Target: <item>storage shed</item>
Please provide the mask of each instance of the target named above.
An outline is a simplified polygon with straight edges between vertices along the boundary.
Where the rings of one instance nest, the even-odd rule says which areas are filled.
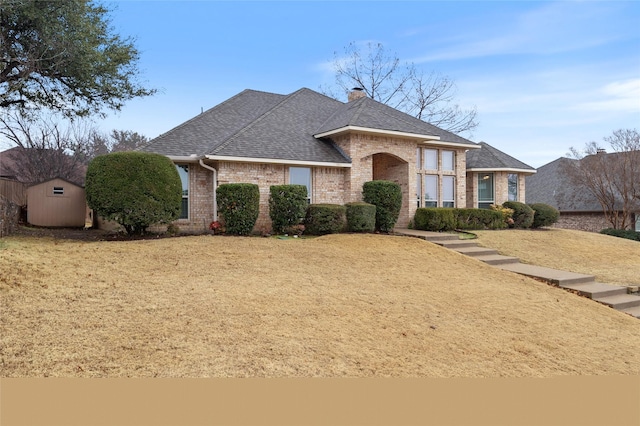
[[[84,188],[74,183],[61,178],[54,178],[31,186],[27,190],[27,220],[31,225],[53,227],[85,227],[86,219],[92,216],[87,204]]]

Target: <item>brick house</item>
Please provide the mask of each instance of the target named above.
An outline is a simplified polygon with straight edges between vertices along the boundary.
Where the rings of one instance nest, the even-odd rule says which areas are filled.
[[[526,199],[528,203],[543,203],[551,205],[561,212],[558,222],[554,226],[560,228],[596,232],[612,226],[606,218],[603,207],[595,196],[584,187],[572,184],[566,175],[566,169],[570,164],[580,160],[562,157],[538,168],[536,174],[526,178],[528,189]],[[632,213],[629,222],[632,228],[640,233],[640,211]],[[600,155],[613,155],[601,153]]]
[[[217,219],[215,189],[220,183],[258,183],[260,190],[260,210],[256,231],[266,232],[271,228],[268,207],[270,185],[302,184],[307,186],[310,202],[343,204],[362,200],[362,185],[369,180],[392,180],[401,186],[403,197],[402,208],[397,227],[407,227],[417,208],[422,206],[455,207],[477,206],[478,186],[473,184],[468,192],[467,151],[497,150],[468,140],[366,97],[361,90],[353,89],[346,104],[311,90],[304,88],[288,95],[246,90],[152,140],[141,150],[168,156],[176,165],[183,183],[183,206],[181,218],[175,222],[181,230],[195,232],[207,229],[211,221]],[[475,175],[489,171],[495,174],[495,201],[499,203],[502,192],[498,173],[505,172],[499,161],[494,169],[485,167],[471,172]],[[518,196],[524,197],[524,178],[518,181]]]

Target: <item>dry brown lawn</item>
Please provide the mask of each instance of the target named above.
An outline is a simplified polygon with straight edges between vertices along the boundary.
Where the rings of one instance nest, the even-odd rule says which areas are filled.
[[[196,236],[157,240],[93,242],[15,236],[0,241],[0,377],[519,377],[547,377],[561,375],[640,375],[640,322],[632,317],[557,288],[492,267],[416,238],[373,235],[335,235],[312,239],[236,238],[212,236]]]
[[[594,233],[552,228],[535,230],[474,231],[479,237],[479,244],[496,249],[502,254],[519,257],[521,262],[574,272],[595,275],[597,280],[604,283],[633,286],[640,286],[640,242]]]

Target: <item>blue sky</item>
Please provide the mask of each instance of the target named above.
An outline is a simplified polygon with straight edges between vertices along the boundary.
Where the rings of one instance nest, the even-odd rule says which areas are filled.
[[[113,3],[112,24],[121,35],[133,36],[142,54],[140,64],[144,81],[160,90],[156,96],[129,102],[123,110],[96,124],[103,130],[133,130],[153,138],[247,88],[285,94],[304,87],[316,90],[334,81],[330,63],[350,43],[381,42],[388,51],[428,72],[435,71],[456,80],[457,100],[462,107],[476,106],[480,125],[469,138],[475,142],[484,141],[537,168],[590,141],[600,141],[618,128],[640,128],[640,2],[636,1],[498,1],[318,2],[121,1]]]

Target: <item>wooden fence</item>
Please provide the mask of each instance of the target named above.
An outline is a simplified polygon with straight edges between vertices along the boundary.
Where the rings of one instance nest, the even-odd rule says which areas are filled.
[[[15,230],[20,219],[21,208],[26,206],[27,198],[27,186],[22,183],[8,179],[0,178],[0,237],[7,236]]]
[[[13,180],[2,178],[0,178],[0,196],[2,196],[11,202],[20,206],[25,206],[27,203],[27,186],[23,183]]]

